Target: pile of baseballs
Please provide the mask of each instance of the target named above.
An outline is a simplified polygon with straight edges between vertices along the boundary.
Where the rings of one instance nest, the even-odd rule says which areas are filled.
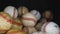
[[[25,6],[20,6],[18,9],[16,7],[13,6],[8,6],[2,12],[0,12],[0,34],[59,34],[60,31],[59,26],[56,23],[52,21],[51,22],[47,22],[42,24],[42,25],[39,23],[39,24],[37,24],[41,17],[41,14],[40,11],[36,10],[33,9],[33,10],[29,11],[29,9],[26,7]],[[34,27],[38,25],[39,27]],[[42,31],[39,31],[37,29],[38,29]],[[43,19],[42,22],[43,22]],[[37,25],[36,24],[37,24]]]

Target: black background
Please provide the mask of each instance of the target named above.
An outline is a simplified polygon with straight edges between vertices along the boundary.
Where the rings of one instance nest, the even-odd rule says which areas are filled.
[[[40,11],[42,14],[43,10],[47,10],[48,9],[53,11],[54,15],[53,21],[57,22],[56,23],[60,25],[60,9],[59,0],[0,0],[0,10],[3,11],[3,9],[7,6],[11,6],[9,5],[14,6],[17,8],[20,6],[25,6],[29,8],[29,10],[35,9]]]

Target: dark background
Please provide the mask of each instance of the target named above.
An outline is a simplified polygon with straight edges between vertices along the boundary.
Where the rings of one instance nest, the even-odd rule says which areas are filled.
[[[58,24],[60,25],[60,9],[59,0],[0,0],[0,10],[3,11],[3,9],[7,6],[12,5],[10,6],[15,6],[17,8],[20,6],[25,6],[29,8],[29,10],[35,9],[40,11],[42,14],[43,10],[47,10],[48,9],[53,11],[54,15],[53,21],[54,21]]]

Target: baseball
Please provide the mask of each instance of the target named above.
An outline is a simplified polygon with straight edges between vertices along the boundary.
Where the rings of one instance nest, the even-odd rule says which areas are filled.
[[[38,21],[41,17],[41,13],[40,15],[39,11],[35,10],[31,10],[30,13],[34,15]]]
[[[27,7],[23,6],[22,6],[18,8],[18,13],[20,17],[22,15],[28,13],[28,11],[29,11]]]
[[[35,26],[35,28],[38,30],[36,31],[41,31],[41,28],[46,21],[47,23],[46,19],[43,18],[41,19],[40,20]]]
[[[35,29],[36,27],[37,31],[41,31],[41,28],[43,24],[39,23],[37,25],[36,23]]]
[[[8,13],[11,17],[16,18],[17,18],[18,14],[17,9],[15,7],[11,6],[7,6],[4,10],[4,12]]]
[[[50,23],[46,23],[42,26],[41,31],[45,32],[47,34],[59,34],[59,26],[54,22],[48,22]]]
[[[17,18],[15,18],[14,21],[12,28],[13,29],[21,29],[22,30],[23,25],[21,21],[22,20],[20,20]]]
[[[8,14],[3,12],[0,12],[0,33],[4,33],[10,29],[12,25],[13,21],[12,17]]]
[[[35,16],[30,13],[26,13],[28,14],[24,14],[22,17],[22,21],[24,26],[35,26],[35,25],[37,21],[35,17],[33,17]]]
[[[24,30],[27,34],[33,34],[31,33],[38,31],[33,27],[24,27],[23,31]]]
[[[16,29],[12,29],[10,30],[5,34],[26,34],[26,32],[22,30]]]

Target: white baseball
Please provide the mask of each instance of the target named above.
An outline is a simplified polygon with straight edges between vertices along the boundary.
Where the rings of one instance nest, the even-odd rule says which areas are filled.
[[[9,13],[11,17],[16,18],[18,15],[17,9],[15,7],[11,6],[7,6],[4,10],[4,12],[8,13],[8,15]]]
[[[45,23],[42,27],[42,30],[40,31],[44,31],[44,28],[46,33],[47,34],[59,34],[59,26],[54,22],[50,22],[46,25],[45,29],[44,27]]]
[[[40,15],[39,11],[35,10],[31,10],[30,14],[31,12],[34,16],[35,14],[35,16],[38,21],[41,17],[41,13]]]
[[[35,25],[37,21],[33,14],[29,13],[25,14],[22,16],[22,21],[24,26],[35,26]]]

